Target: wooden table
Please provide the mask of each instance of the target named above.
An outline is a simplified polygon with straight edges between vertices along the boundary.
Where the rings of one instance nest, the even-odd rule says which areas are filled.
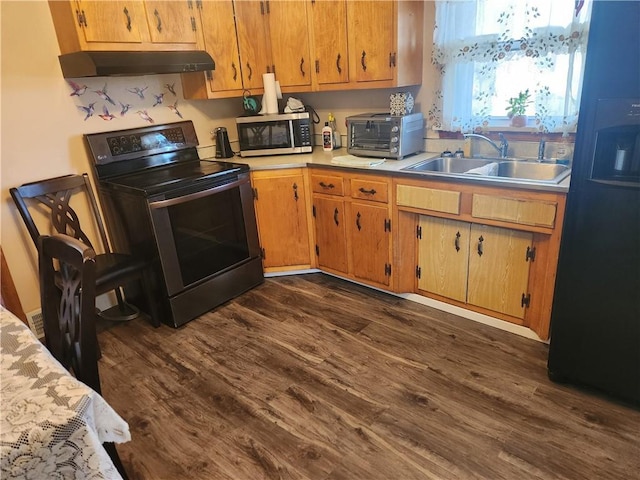
[[[1,479],[22,478],[87,478],[122,479],[101,443],[106,442],[122,443],[130,440],[129,426],[99,394],[74,378],[50,353],[46,348],[20,320],[7,310],[0,306],[0,372],[1,376],[0,405],[0,475]]]

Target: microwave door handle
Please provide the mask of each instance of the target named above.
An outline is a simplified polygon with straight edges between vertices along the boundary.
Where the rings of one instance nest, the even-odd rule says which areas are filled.
[[[246,179],[239,180],[229,183],[187,195],[165,200],[154,201],[149,203],[150,209],[158,209],[170,207],[208,196],[215,193],[218,193],[238,187],[250,181],[247,177]]]
[[[291,147],[295,147],[296,145],[295,138],[295,134],[294,130],[295,130],[293,123],[294,122],[289,122],[290,128],[290,145]]]

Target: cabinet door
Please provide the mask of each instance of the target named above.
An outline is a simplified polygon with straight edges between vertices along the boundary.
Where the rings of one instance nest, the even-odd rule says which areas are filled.
[[[470,249],[468,289],[467,299],[468,303],[520,318],[524,318],[525,309],[522,303],[522,295],[527,293],[529,270],[529,263],[526,258],[527,248],[532,246],[533,233],[475,224],[471,228],[471,244]]]
[[[79,1],[78,7],[83,17],[83,30],[86,42],[123,43],[141,43],[144,37],[148,36],[144,4],[140,1]]]
[[[469,259],[470,224],[466,222],[426,216],[419,216],[419,226],[421,233],[418,250],[418,262],[421,272],[418,282],[419,289],[466,303]]]
[[[290,1],[265,1],[269,25],[269,32],[272,67],[281,86],[302,86],[311,85],[311,78],[313,63],[310,53],[309,40],[309,32],[307,14],[307,1],[301,0],[294,0]]]
[[[190,44],[197,45],[197,40],[196,22],[195,17],[196,13],[192,2],[184,0],[167,1],[147,0],[145,3],[147,18],[151,40],[152,43]]]
[[[390,230],[387,226],[389,221],[389,212],[387,206],[352,202],[350,209],[350,216],[349,231],[351,243],[351,251],[353,263],[353,273],[355,277],[385,285],[389,285],[391,271],[390,254]]]
[[[392,57],[394,53],[395,24],[394,1],[349,1],[347,5],[348,11],[348,23],[351,63],[354,69],[356,82],[362,82],[384,80],[393,80],[393,62]]]
[[[299,172],[270,178],[253,178],[253,184],[256,194],[256,214],[259,230],[261,246],[264,252],[263,262],[264,268],[294,265],[310,265],[309,237],[306,200],[303,173]]]
[[[237,32],[243,82],[244,89],[263,89],[262,74],[270,71],[272,63],[267,41],[266,21],[264,16],[265,6],[265,1],[242,0],[234,2]],[[288,28],[282,24],[280,28]]]
[[[314,196],[313,200],[315,221],[316,239],[316,249],[319,267],[323,267],[344,273],[348,272],[345,214],[345,202],[341,199],[337,199]]]
[[[349,82],[347,38],[347,25],[346,0],[327,0],[325,1],[313,1],[309,7],[313,37],[315,60],[314,68],[318,84],[327,84],[344,83]]]
[[[213,1],[197,2],[200,10],[201,28],[204,40],[204,48],[212,57],[215,62],[216,67],[209,78],[209,91],[214,92],[237,90],[241,96],[242,84],[242,77],[240,63],[238,43],[235,24],[233,4],[232,0]]]

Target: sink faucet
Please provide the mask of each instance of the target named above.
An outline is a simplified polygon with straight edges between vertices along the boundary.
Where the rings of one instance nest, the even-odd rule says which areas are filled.
[[[487,137],[479,134],[467,133],[462,135],[466,138],[473,137],[482,139],[489,143],[493,147],[499,152],[501,158],[507,158],[508,147],[509,145],[506,139],[502,133],[498,133],[501,141],[499,146]]]
[[[537,160],[538,162],[542,162],[544,159],[544,155],[546,143],[547,142],[543,139],[541,139],[539,143],[538,153]]]

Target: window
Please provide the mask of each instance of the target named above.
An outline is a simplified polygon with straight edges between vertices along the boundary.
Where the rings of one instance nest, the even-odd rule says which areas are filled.
[[[440,69],[442,84],[429,115],[432,127],[436,129],[467,132],[508,125],[507,109],[508,99],[528,90],[531,98],[524,113],[531,118],[529,125],[542,132],[565,132],[575,131],[578,113],[591,5],[591,1],[545,0],[528,1],[516,0],[468,0],[446,1],[436,0],[436,22],[434,33],[433,63]]]

